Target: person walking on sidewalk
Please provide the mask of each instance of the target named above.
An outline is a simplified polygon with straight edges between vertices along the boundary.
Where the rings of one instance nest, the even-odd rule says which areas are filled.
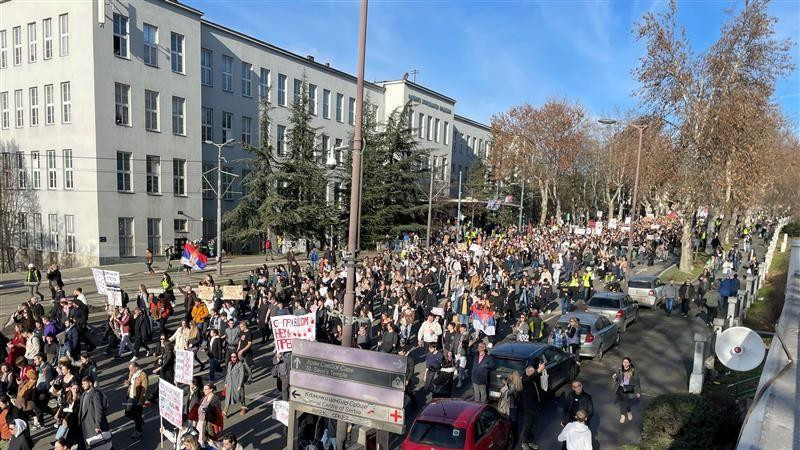
[[[665,310],[667,316],[671,316],[675,299],[678,298],[678,286],[675,286],[674,279],[670,279],[667,284],[664,288],[665,304]]]
[[[638,373],[629,357],[624,357],[620,366],[616,372],[612,376],[615,388],[615,403],[619,404],[620,417],[619,421],[621,424],[633,420],[633,415],[631,411],[631,398],[635,396],[638,400],[641,395],[640,379]]]
[[[706,311],[705,323],[710,326],[713,325],[713,320],[717,317],[721,300],[721,296],[717,287],[718,282],[714,282],[711,289],[702,297],[705,305]]]
[[[687,279],[681,286],[678,293],[681,300],[681,313],[683,317],[687,317],[689,310],[689,304],[691,300],[695,295],[694,286]]]

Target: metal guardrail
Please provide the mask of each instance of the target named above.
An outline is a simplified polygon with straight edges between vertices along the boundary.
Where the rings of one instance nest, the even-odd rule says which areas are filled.
[[[752,397],[757,390],[758,384],[761,377],[759,374],[758,376],[750,377],[728,385],[726,387],[728,394],[738,401],[739,400]]]

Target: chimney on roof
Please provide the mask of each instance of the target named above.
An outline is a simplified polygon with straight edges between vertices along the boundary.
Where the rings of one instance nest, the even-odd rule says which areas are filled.
[[[314,56],[312,55],[307,55],[306,57],[309,61],[314,62]]]
[[[330,62],[325,62],[325,66],[328,67],[330,67]]]

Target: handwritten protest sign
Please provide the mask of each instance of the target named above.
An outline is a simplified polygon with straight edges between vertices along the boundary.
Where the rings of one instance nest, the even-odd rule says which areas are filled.
[[[244,295],[243,286],[222,286],[222,298],[226,300],[244,300]]]
[[[92,268],[92,273],[97,289],[98,294],[103,295],[103,296],[107,295],[107,289],[105,281],[105,276],[102,269]]]
[[[183,391],[179,388],[163,379],[159,379],[159,413],[162,419],[179,428],[183,426]]]
[[[287,401],[276,400],[272,402],[273,410],[273,418],[281,423],[285,426],[288,426],[289,406]]]
[[[214,293],[214,288],[210,286],[199,286],[196,290],[197,295],[199,299],[205,300],[209,300],[213,299]]]
[[[185,350],[175,350],[175,382],[178,383],[191,384],[193,376],[193,352]]]
[[[303,316],[284,315],[271,318],[271,322],[275,341],[274,348],[277,353],[283,353],[292,351],[291,339],[295,338],[310,341],[314,341],[316,336],[316,320],[314,312]]]
[[[120,291],[107,290],[106,292],[107,300],[108,304],[114,306],[122,306],[122,292]]]

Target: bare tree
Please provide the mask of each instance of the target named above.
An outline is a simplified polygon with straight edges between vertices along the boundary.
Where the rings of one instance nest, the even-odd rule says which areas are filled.
[[[33,222],[33,213],[39,213],[39,208],[37,191],[31,188],[24,156],[14,141],[0,143],[0,272],[9,272],[22,269],[29,260],[36,259],[37,254],[28,250],[35,247],[36,239],[42,239],[32,234],[30,226]]]

